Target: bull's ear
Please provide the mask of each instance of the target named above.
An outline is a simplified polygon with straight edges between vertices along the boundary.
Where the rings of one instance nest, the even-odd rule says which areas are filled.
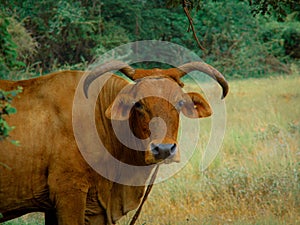
[[[130,111],[133,105],[133,100],[131,97],[131,96],[124,94],[119,94],[111,105],[107,108],[105,112],[105,116],[109,119],[116,120],[127,120],[129,117]]]
[[[184,94],[185,103],[184,104],[182,108],[182,111],[184,115],[190,118],[201,118],[210,116],[213,113],[209,104],[199,93],[192,92],[190,93]]]

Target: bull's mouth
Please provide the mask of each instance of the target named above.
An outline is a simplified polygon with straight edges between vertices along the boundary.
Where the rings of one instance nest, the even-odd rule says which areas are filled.
[[[174,159],[174,157],[170,158],[171,159],[168,158],[162,161],[162,163],[167,164],[173,163],[174,162],[179,163],[180,161],[180,159]]]
[[[158,160],[152,157],[146,157],[145,162],[147,165],[156,164],[163,164],[178,163],[180,162],[180,157],[176,157],[178,156],[174,157],[170,157],[166,159],[160,159]]]

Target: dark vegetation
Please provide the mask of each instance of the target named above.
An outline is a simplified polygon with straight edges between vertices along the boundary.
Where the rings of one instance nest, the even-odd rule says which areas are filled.
[[[139,40],[147,40],[151,39],[169,41],[184,46],[200,55],[204,61],[212,64],[229,77],[261,77],[271,73],[290,73],[293,68],[297,68],[297,63],[300,56],[300,7],[297,1],[254,0],[256,1],[224,0],[215,1],[209,0],[202,1],[196,0],[190,1],[191,14],[199,40],[206,50],[200,50],[194,40],[191,32],[187,32],[188,28],[188,22],[181,5],[182,1],[174,0],[165,1],[161,0],[149,1],[137,0],[133,1],[83,0],[51,0],[43,1],[21,0],[0,1],[0,77],[6,79],[21,79],[25,77],[44,74],[59,69],[85,69],[88,64],[99,55],[121,44]]]

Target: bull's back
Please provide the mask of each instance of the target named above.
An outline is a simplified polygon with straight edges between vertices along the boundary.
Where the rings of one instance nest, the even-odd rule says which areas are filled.
[[[77,72],[65,71],[30,80],[14,82],[4,81],[0,81],[0,88],[4,90],[11,90],[21,86],[24,90],[12,101],[12,106],[17,109],[17,113],[6,117],[8,124],[15,127],[11,132],[8,140],[0,141],[0,213],[17,209],[31,207],[44,208],[49,207],[48,190],[48,174],[51,167],[51,162],[58,160],[59,156],[56,151],[66,151],[64,146],[70,146],[74,145],[72,130],[72,105],[74,93],[77,83],[84,72]],[[10,139],[19,141],[19,146],[12,144],[9,140]]]

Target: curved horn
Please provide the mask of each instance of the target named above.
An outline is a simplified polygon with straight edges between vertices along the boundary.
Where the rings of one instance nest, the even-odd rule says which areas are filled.
[[[197,70],[207,74],[214,79],[219,83],[223,90],[222,99],[227,95],[229,88],[228,84],[225,78],[218,70],[211,66],[203,62],[197,61],[199,62],[192,62],[184,64],[178,67],[178,68],[182,73],[181,72],[179,76],[182,77],[188,73]]]
[[[91,83],[100,76],[105,73],[116,70],[121,72],[128,77],[132,79],[133,79],[133,75],[135,74],[135,70],[132,67],[125,63],[120,61],[113,60],[108,62],[107,62],[98,67],[97,67],[90,72],[85,79],[84,82],[83,86],[85,97],[88,98],[88,89]]]

